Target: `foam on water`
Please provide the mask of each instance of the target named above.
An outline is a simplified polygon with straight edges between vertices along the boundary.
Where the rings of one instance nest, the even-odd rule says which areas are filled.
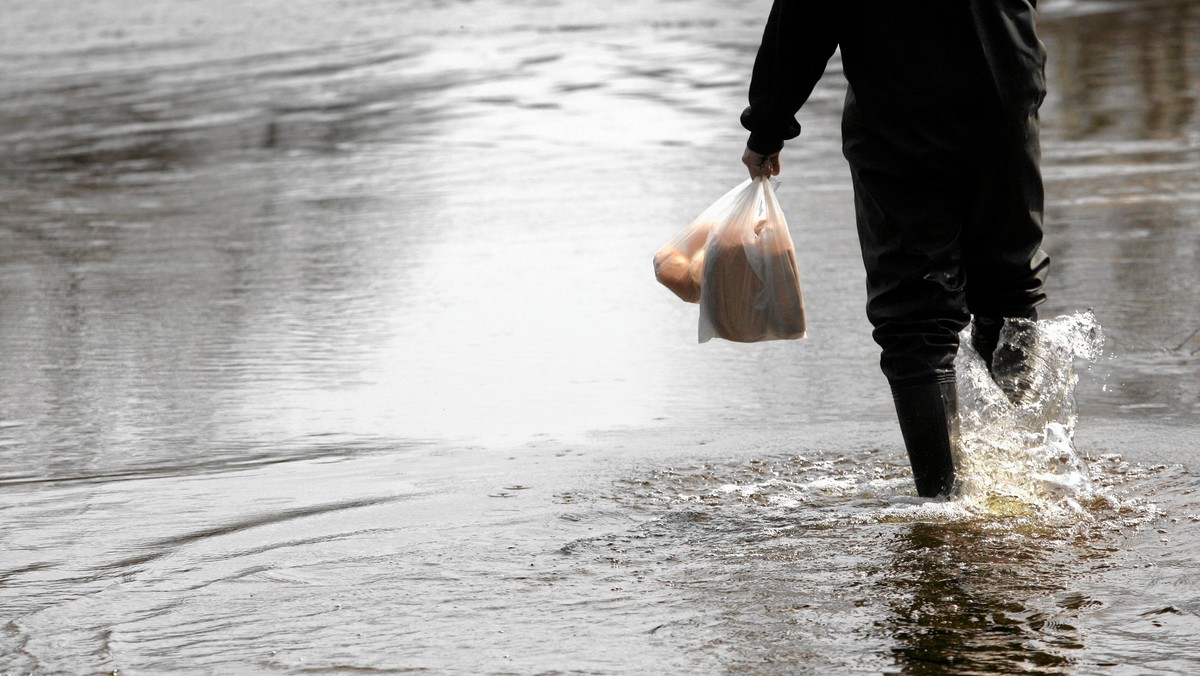
[[[753,459],[652,470],[634,489],[634,499],[652,503],[698,508],[740,520],[784,518],[813,525],[927,522],[972,522],[982,528],[1090,530],[1150,521],[1162,515],[1152,502],[1122,494],[1120,488],[1129,482],[1129,466],[1117,457],[1087,458],[1072,442],[1078,420],[1074,392],[1079,380],[1076,364],[1096,361],[1104,345],[1103,330],[1091,310],[1037,322],[1017,321],[1005,327],[997,353],[995,378],[970,345],[970,329],[963,331],[957,363],[960,426],[957,487],[952,499],[921,499],[914,495],[910,468],[903,454],[893,447],[862,449],[838,457],[819,452],[801,455],[760,452]]]

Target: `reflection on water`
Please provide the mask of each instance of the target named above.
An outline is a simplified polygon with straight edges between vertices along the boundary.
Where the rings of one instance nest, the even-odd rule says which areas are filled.
[[[1055,119],[1050,132],[1075,140],[1102,138],[1125,141],[1156,140],[1176,141],[1195,132],[1200,55],[1196,34],[1200,14],[1194,2],[1144,2],[1133,12],[1117,3],[1092,3],[1084,19],[1071,12],[1073,2],[1046,3],[1041,29],[1055,57],[1049,66],[1056,86],[1049,93]]]
[[[1021,349],[1030,365],[1020,384],[1037,392],[1013,403],[995,384],[964,335],[959,378],[963,444],[960,491],[952,501],[927,501],[910,498],[910,476],[902,458],[873,452],[839,456],[757,457],[752,460],[650,471],[615,498],[658,515],[637,536],[651,541],[649,545],[625,538],[619,563],[643,568],[653,559],[660,578],[714,606],[699,620],[693,618],[658,628],[676,640],[683,640],[737,673],[776,673],[781,665],[802,664],[813,670],[918,673],[1067,673],[1103,663],[1093,655],[1088,632],[1118,630],[1115,626],[1098,627],[1091,612],[1107,603],[1092,596],[1101,571],[1114,567],[1120,541],[1163,519],[1157,505],[1124,492],[1138,477],[1124,464],[1086,459],[1074,448],[1076,360],[1096,359],[1104,339],[1094,317],[1090,313],[1005,327],[1002,350]],[[1167,479],[1195,483],[1187,474]],[[699,640],[715,623],[716,635]]]
[[[0,672],[419,671],[475,673],[760,673],[818,672],[991,673],[1095,671],[1110,667],[1188,673],[1197,646],[1196,482],[1187,469],[1196,451],[1200,200],[1200,12],[1195,2],[1043,1],[1042,33],[1050,50],[1050,95],[1043,110],[1052,283],[1044,318],[1092,308],[1105,330],[1105,352],[1079,380],[1078,425],[1029,448],[1071,453],[1059,494],[978,481],[955,503],[916,502],[862,310],[862,285],[848,179],[837,136],[843,85],[837,58],[802,114],[805,136],[787,149],[779,197],[792,225],[813,327],[803,344],[694,346],[696,314],[654,283],[649,256],[709,202],[742,179],[737,115],[767,7],[689,0],[653,5],[402,0],[172,3],[36,1],[7,5],[0,27],[0,590]],[[979,478],[1001,457],[984,452]]]
[[[1050,52],[1050,90],[1043,112],[1046,157],[1048,246],[1055,263],[1050,292],[1053,313],[1095,306],[1105,326],[1113,359],[1096,366],[1101,380],[1085,384],[1080,397],[1095,411],[1124,419],[1193,420],[1200,412],[1200,394],[1194,386],[1199,345],[1193,338],[1197,325],[1191,309],[1200,290],[1196,228],[1200,217],[1200,11],[1195,2],[1087,3],[1063,0],[1046,4],[1041,30]]]
[[[909,497],[907,469],[885,454],[868,452],[829,460],[779,456],[650,471],[630,483],[632,495],[619,498],[658,516],[623,539],[611,534],[588,540],[593,557],[612,556],[627,574],[649,569],[660,582],[697,599],[697,615],[668,624],[655,632],[716,660],[732,672],[769,674],[799,663],[814,671],[877,673],[1076,673],[1105,665],[1109,646],[1095,636],[1126,631],[1121,625],[1163,597],[1157,591],[1135,601],[1142,592],[1107,581],[1109,573],[1135,566],[1123,553],[1143,527],[1179,535],[1144,497],[1095,503],[1069,520],[1035,511],[1011,516],[971,502],[926,502]],[[1189,492],[1196,479],[1161,468],[1146,474],[1110,460],[1090,462],[1092,477],[1108,496],[1145,495],[1149,485]],[[1162,663],[1176,670],[1189,659],[1182,643],[1163,648]],[[1184,626],[1196,627],[1196,614],[1184,612],[1158,634],[1162,638]],[[573,544],[572,554],[587,552]]]
[[[917,523],[900,533],[892,543],[893,554],[885,573],[888,583],[883,591],[890,599],[894,615],[883,622],[883,626],[898,641],[893,653],[904,674],[952,671],[956,673],[1009,673],[1026,670],[1042,673],[1069,673],[1072,652],[1085,648],[1083,636],[1070,624],[1072,612],[1094,603],[1083,592],[1064,589],[1081,571],[1062,568],[1103,556],[1098,552],[1058,550],[1044,542],[1055,534],[992,532],[978,530],[978,526]],[[1031,606],[1030,601],[1040,604],[1053,600],[1057,606],[1043,610]]]

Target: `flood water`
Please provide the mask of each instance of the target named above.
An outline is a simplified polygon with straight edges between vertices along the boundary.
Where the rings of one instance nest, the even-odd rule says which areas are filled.
[[[696,345],[696,312],[653,281],[651,254],[743,176],[738,116],[769,1],[589,4],[575,0],[345,0],[57,3],[33,0],[4,6],[0,46],[0,673],[451,673],[456,674],[1195,673],[1200,666],[1200,317],[1200,2],[1043,0],[1040,28],[1050,53],[1048,98],[1042,111],[1051,278],[1039,332],[1043,399],[1017,408],[1002,398],[968,349],[960,354],[965,446],[963,495],[949,503],[917,500],[867,321],[849,178],[837,136],[844,83],[836,57],[800,118],[806,133],[784,151],[779,198],[790,224],[805,288],[810,336],[801,342]]]

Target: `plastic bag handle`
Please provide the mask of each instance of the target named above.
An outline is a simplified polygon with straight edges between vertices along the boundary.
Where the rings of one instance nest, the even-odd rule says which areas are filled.
[[[777,212],[781,211],[774,191],[771,186],[769,177],[765,176],[761,176],[755,179],[761,183],[759,187],[762,192],[764,202],[768,213],[772,211]]]

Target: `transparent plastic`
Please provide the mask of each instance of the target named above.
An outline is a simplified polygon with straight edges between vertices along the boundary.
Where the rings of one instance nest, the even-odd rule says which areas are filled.
[[[768,179],[746,180],[717,200],[676,237],[661,248],[654,257],[656,278],[684,301],[700,303],[698,338],[702,344],[715,337],[738,342],[751,342],[803,338],[807,330],[803,295],[795,253],[784,215]]]

